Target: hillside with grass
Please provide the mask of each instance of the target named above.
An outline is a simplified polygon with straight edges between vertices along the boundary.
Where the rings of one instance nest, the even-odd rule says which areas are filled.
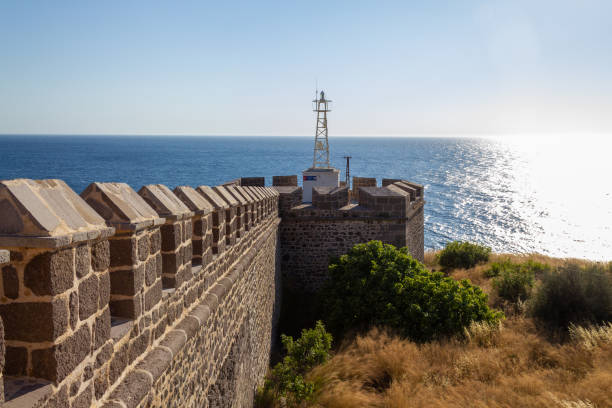
[[[451,243],[443,251],[427,253],[423,265],[403,252],[387,245],[369,243],[330,264],[330,282],[319,301],[322,305],[321,320],[313,329],[305,330],[297,341],[286,337],[282,340],[289,352],[271,372],[265,387],[260,390],[257,402],[258,407],[545,407],[612,407],[612,263],[599,263],[534,255],[491,254],[487,248],[467,243]]]

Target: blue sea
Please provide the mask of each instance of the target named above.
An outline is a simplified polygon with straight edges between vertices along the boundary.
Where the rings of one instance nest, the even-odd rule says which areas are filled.
[[[580,140],[562,141],[555,139],[520,139],[509,136],[497,139],[477,138],[368,138],[338,137],[330,139],[331,162],[344,173],[344,155],[351,155],[351,176],[408,179],[426,186],[425,244],[427,249],[438,249],[450,240],[470,240],[490,246],[494,251],[520,253],[537,252],[554,256],[584,258],[596,260],[612,260],[612,162],[608,151]],[[299,174],[312,163],[313,139],[305,137],[211,137],[79,136],[0,136],[0,179],[25,178],[63,178],[78,194],[94,181],[126,182],[136,189],[146,184],[161,183],[173,188],[178,185],[214,185],[243,176],[265,176],[269,185],[273,175]]]

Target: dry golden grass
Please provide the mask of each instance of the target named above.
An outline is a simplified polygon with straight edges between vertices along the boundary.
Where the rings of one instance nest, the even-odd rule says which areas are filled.
[[[417,344],[394,336],[381,329],[375,329],[343,346],[329,362],[312,370],[307,378],[320,384],[316,397],[309,406],[322,408],[367,407],[393,408],[408,407],[540,407],[595,408],[612,407],[612,324],[599,327],[573,327],[570,331],[570,340],[564,343],[550,342],[548,334],[538,329],[533,320],[520,313],[514,313],[498,327],[475,323],[465,330],[464,336],[446,341]],[[467,270],[461,269],[450,272],[450,276],[459,279],[469,279],[491,295],[491,280],[483,276],[491,262],[509,258],[513,262],[523,262],[529,259],[554,266],[562,265],[568,261],[539,255],[501,255],[492,255],[489,263]],[[425,254],[425,264],[431,269],[436,269],[434,251]],[[571,260],[581,265],[588,261]],[[495,303],[495,297],[491,296],[491,304]]]
[[[526,407],[612,407],[612,342],[606,341],[592,342],[590,347],[584,347],[581,338],[574,342],[562,345],[549,343],[538,332],[529,319],[515,318],[506,321],[503,329],[470,327],[475,333],[468,339],[418,344],[398,338],[376,329],[357,339],[334,356],[328,363],[313,370],[308,377],[322,385],[312,406],[321,407]]]

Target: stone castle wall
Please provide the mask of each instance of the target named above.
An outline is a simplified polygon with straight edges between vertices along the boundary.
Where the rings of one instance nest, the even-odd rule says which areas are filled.
[[[275,187],[264,187],[264,178],[241,178],[220,186],[178,187],[172,190],[162,185],[147,185],[137,192],[124,183],[93,183],[79,195],[60,180],[0,180],[0,403],[5,407],[234,407],[251,406],[256,389],[267,371],[279,314],[282,283],[304,291],[316,291],[326,278],[328,258],[347,252],[354,244],[376,239],[399,246],[407,246],[416,258],[423,259],[423,187],[403,180],[383,180],[384,187],[358,187],[359,202],[352,201],[347,188],[315,188],[312,204],[302,204],[302,191],[295,176],[275,177]]]
[[[277,187],[280,194],[280,208],[282,220],[280,232],[283,283],[292,291],[316,292],[327,279],[327,268],[330,259],[347,253],[355,244],[378,240],[400,247],[407,247],[415,258],[422,261],[424,257],[424,213],[423,186],[400,180],[385,180],[385,187],[375,187],[376,180],[367,178],[353,178],[357,182],[354,197],[358,197],[358,201],[350,201],[348,187],[317,187],[313,189],[312,204],[302,204],[298,199],[301,194],[301,188]]]
[[[278,255],[278,192],[268,187],[214,186],[216,203],[189,187],[178,187],[174,192],[162,185],[144,186],[138,193],[122,183],[93,183],[79,196],[60,180],[13,180],[0,182],[0,346],[0,386],[4,386],[5,407],[175,407],[250,406],[257,386],[261,384],[268,366],[280,304],[280,263]],[[216,252],[213,256],[213,219],[218,221]]]

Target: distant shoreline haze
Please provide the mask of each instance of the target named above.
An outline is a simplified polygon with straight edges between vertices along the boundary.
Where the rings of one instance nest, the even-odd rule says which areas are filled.
[[[612,163],[606,155],[605,145],[585,143],[585,139],[551,135],[542,138],[518,137],[479,138],[427,137],[330,137],[331,161],[344,178],[344,155],[351,154],[351,176],[384,178],[404,178],[426,185],[425,249],[438,249],[451,240],[468,240],[491,246],[495,252],[527,253],[536,252],[559,257],[571,257],[612,261],[612,184],[604,181],[612,171]],[[27,178],[61,178],[78,193],[93,181],[126,182],[136,189],[146,184],[161,183],[173,187],[180,185],[216,185],[238,177],[265,176],[268,185],[273,175],[299,174],[312,164],[313,137],[249,136],[210,136],[30,135],[0,135],[0,179]]]

